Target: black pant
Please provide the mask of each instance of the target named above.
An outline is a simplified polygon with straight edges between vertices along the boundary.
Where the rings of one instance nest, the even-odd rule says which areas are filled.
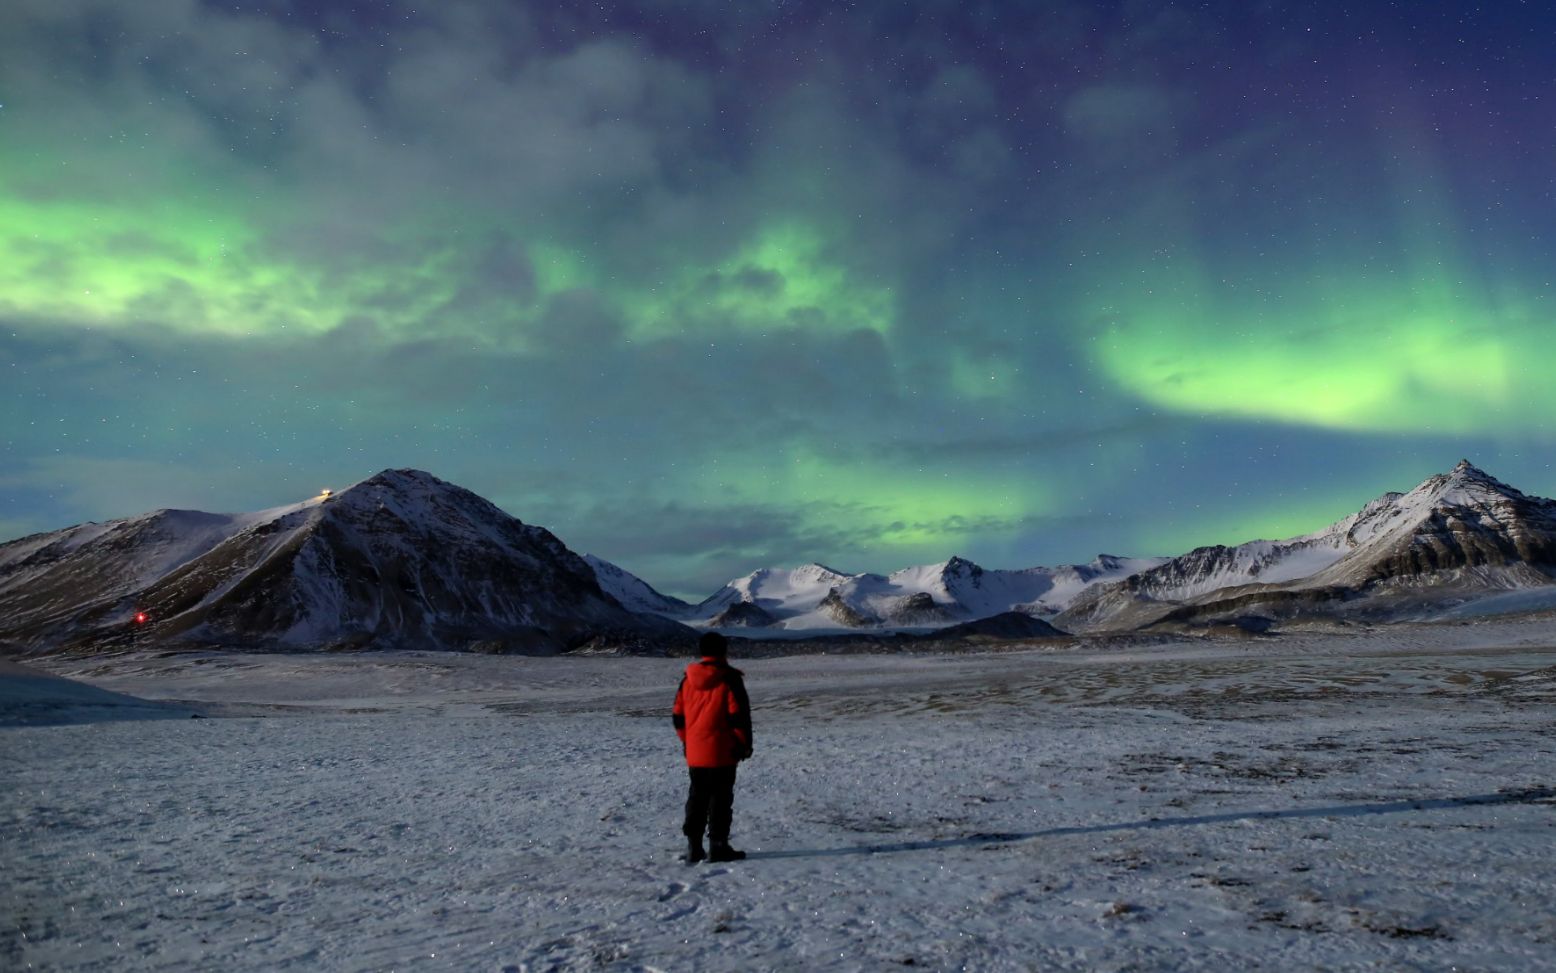
[[[728,843],[732,817],[733,793],[737,767],[730,766],[714,768],[689,767],[690,785],[685,812],[684,835],[701,840],[705,827],[712,844]]]

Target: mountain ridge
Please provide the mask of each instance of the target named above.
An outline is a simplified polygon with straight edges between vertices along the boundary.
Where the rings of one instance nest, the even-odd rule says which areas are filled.
[[[1525,494],[1465,461],[1405,492],[1386,492],[1324,528],[1296,537],[1200,547],[1175,557],[1132,558],[1101,554],[1087,564],[991,570],[960,556],[890,572],[849,574],[815,561],[793,569],[764,567],[732,580],[697,605],[665,595],[608,560],[575,553],[544,527],[526,524],[477,494],[416,469],[387,469],[337,492],[251,513],[219,514],[166,507],[114,521],[81,524],[0,543],[0,640],[28,647],[118,647],[151,642],[298,648],[403,648],[543,652],[617,646],[652,651],[688,644],[697,629],[720,628],[751,637],[823,637],[852,630],[956,632],[977,621],[1016,613],[1077,633],[1232,627],[1261,633],[1282,620],[1424,617],[1505,591],[1556,585],[1556,501]],[[1042,631],[1005,618],[999,632]]]
[[[1385,492],[1349,515],[1309,533],[1288,538],[1199,547],[1175,557],[1130,558],[1100,554],[1089,564],[989,570],[961,556],[890,572],[847,575],[815,562],[796,569],[760,568],[730,582],[696,606],[680,609],[672,616],[696,626],[756,629],[793,634],[833,630],[935,628],[1015,610],[1078,631],[1127,629],[1162,622],[1175,613],[1192,617],[1215,615],[1207,606],[1226,601],[1257,608],[1261,596],[1285,605],[1327,606],[1375,589],[1457,585],[1467,592],[1549,584],[1556,580],[1556,518],[1539,512],[1556,504],[1528,496],[1463,460],[1446,473],[1433,474],[1409,492]],[[1428,532],[1436,541],[1412,541],[1415,528],[1435,516],[1452,518]],[[1455,569],[1455,554],[1468,544],[1481,554]],[[1466,510],[1485,513],[1476,531],[1463,526]],[[1485,526],[1486,519],[1509,524],[1506,537]],[[743,603],[758,608],[729,616],[730,607]],[[1369,561],[1355,552],[1394,552]]]
[[[1432,588],[1469,593],[1556,583],[1556,501],[1530,497],[1463,460],[1447,473],[1433,475],[1408,492],[1386,492],[1354,513],[1314,532],[1281,541],[1254,540],[1240,545],[1200,547],[1148,570],[1089,591],[1058,616],[1058,624],[1080,630],[1148,626],[1166,622],[1214,618],[1234,610],[1247,611],[1265,607],[1278,616],[1302,607],[1388,596],[1405,605],[1407,590]]]
[[[480,496],[421,470],[385,470],[338,492],[259,512],[233,515],[159,511],[83,529],[85,525],[0,545],[0,637],[30,646],[119,646],[155,642],[258,645],[279,648],[411,648],[538,652],[560,652],[602,639],[620,644],[688,642],[692,633],[660,616],[634,614],[600,588],[593,568],[546,529],[525,524]],[[167,529],[173,520],[199,522],[199,530]]]

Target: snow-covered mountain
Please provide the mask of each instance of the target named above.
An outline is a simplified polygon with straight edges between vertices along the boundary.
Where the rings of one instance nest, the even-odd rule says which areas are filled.
[[[1013,611],[1035,616],[1056,614],[1087,587],[1156,565],[1164,559],[1130,559],[1101,555],[1090,564],[1016,570],[989,570],[958,556],[937,564],[906,568],[888,575],[870,573],[848,574],[815,562],[794,569],[764,568],[733,580],[695,607],[667,598],[668,607],[651,607],[649,600],[618,598],[631,607],[657,612],[701,626],[724,629],[764,629],[803,632],[867,628],[938,628]],[[604,588],[629,594],[653,588],[611,564],[595,568]]]
[[[1012,612],[1053,620],[1061,629],[1083,631],[1129,629],[1153,623],[1258,614],[1281,616],[1333,614],[1336,606],[1387,594],[1391,609],[1420,617],[1496,590],[1556,584],[1556,502],[1527,496],[1465,462],[1406,493],[1387,493],[1329,527],[1294,538],[1205,547],[1174,558],[1125,558],[1102,554],[1088,564],[1006,570],[986,569],[963,558],[882,574],[848,574],[815,562],[795,569],[763,568],[730,582],[695,607],[670,599],[622,598],[633,606],[708,627],[801,634],[843,629],[936,629]],[[611,565],[626,581],[601,573],[601,584],[614,593],[653,589]]]
[[[300,648],[394,647],[556,652],[598,639],[626,644],[685,641],[689,631],[656,615],[634,614],[601,589],[594,569],[543,528],[523,524],[478,495],[417,470],[387,470],[337,493],[256,513],[228,515],[166,509],[123,520],[74,527],[0,544],[0,638],[35,647],[172,641]]]
[[[642,613],[653,613],[671,617],[680,617],[689,612],[692,606],[681,600],[661,593],[641,579],[617,565],[591,554],[584,554],[583,559],[593,570],[597,581],[602,589],[631,611]]]
[[[1342,559],[1308,579],[1314,584],[1385,585],[1396,588],[1465,583],[1497,587],[1520,587],[1553,583],[1552,570],[1556,568],[1556,501],[1525,494],[1474,467],[1466,459],[1448,473],[1432,476],[1406,495],[1386,495],[1364,509],[1346,535],[1356,546]]]
[[[812,563],[793,569],[763,568],[729,582],[696,606],[693,613],[694,618],[711,617],[735,604],[742,602],[751,603],[777,618],[787,618],[814,610],[833,588],[850,580],[852,576],[817,563]]]
[[[1368,503],[1361,510],[1315,533],[1280,541],[1259,540],[1231,547],[1203,547],[1118,581],[1092,588],[1074,601],[1058,619],[1059,625],[1079,629],[1135,627],[1160,621],[1188,621],[1238,613],[1323,614],[1344,603],[1367,599],[1417,610],[1426,602],[1462,600],[1472,592],[1556,584],[1556,501],[1529,497],[1462,460],[1451,472],[1432,476],[1408,493],[1388,493]]]
[[[815,563],[791,570],[766,568],[736,579],[696,606],[665,596],[614,564],[576,555],[545,529],[523,524],[473,493],[416,470],[388,470],[336,494],[252,514],[162,510],[122,520],[82,525],[0,544],[0,640],[35,648],[172,642],[288,648],[388,646],[499,651],[558,651],[592,643],[657,649],[690,641],[691,626],[800,634],[851,629],[940,629],[1014,612],[1051,620],[1063,631],[1090,631],[1351,614],[1367,618],[1424,617],[1500,591],[1537,587],[1556,591],[1556,501],[1530,497],[1463,462],[1408,492],[1386,494],[1325,529],[1291,539],[1200,548],[1178,557],[1132,559],[1101,555],[1089,564],[991,571],[960,557],[885,574],[849,574]]]

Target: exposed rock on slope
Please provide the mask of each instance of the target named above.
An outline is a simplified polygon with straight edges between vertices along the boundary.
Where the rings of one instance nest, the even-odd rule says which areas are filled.
[[[908,627],[912,626],[943,625],[954,623],[957,619],[956,613],[950,608],[936,601],[930,593],[921,591],[903,598],[889,609],[884,620],[890,624]]]
[[[1363,537],[1354,527],[1350,533],[1358,539],[1356,549],[1342,561],[1314,576],[1319,583],[1372,584],[1413,586],[1471,580],[1501,587],[1550,582],[1550,569],[1556,568],[1556,501],[1528,496],[1462,460],[1452,471],[1429,478],[1409,494],[1388,497],[1389,508]]]
[[[520,522],[477,495],[418,470],[388,470],[336,494],[264,512],[232,516],[167,511],[102,525],[88,525],[0,545],[0,605],[7,638],[35,647],[165,641],[299,648],[390,647],[552,652],[604,637],[639,645],[686,640],[690,632],[658,616],[633,614],[600,589],[593,569],[549,532]],[[136,612],[145,612],[145,625],[133,621]]]
[[[832,588],[818,606],[818,613],[829,617],[840,626],[851,628],[877,626],[881,623],[880,619],[872,614],[867,614],[843,599],[839,588]]]
[[[1045,621],[1021,612],[1007,612],[992,616],[951,626],[933,633],[931,637],[942,638],[982,637],[1000,639],[1019,639],[1063,637],[1067,634]]]
[[[741,601],[732,604],[710,620],[708,624],[713,628],[751,628],[768,627],[774,624],[777,620],[772,614],[754,603]]]
[[[1058,618],[1060,624],[1084,629],[1127,628],[1255,613],[1282,618],[1352,614],[1384,620],[1490,590],[1551,584],[1556,578],[1556,501],[1529,497],[1463,461],[1448,473],[1432,476],[1407,494],[1389,493],[1367,504],[1362,510],[1318,532],[1284,541],[1256,541],[1233,547],[1203,547],[1125,579],[1091,589]]]

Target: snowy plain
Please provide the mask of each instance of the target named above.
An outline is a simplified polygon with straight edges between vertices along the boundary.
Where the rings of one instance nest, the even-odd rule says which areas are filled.
[[[1556,970],[1556,621],[1548,617],[1269,638],[913,655],[808,655],[742,661],[756,714],[756,756],[740,769],[734,840],[752,856],[734,865],[680,865],[684,770],[666,712],[684,660],[600,657],[527,658],[420,654],[309,655],[157,654],[31,662],[70,684],[9,667],[0,673],[0,967],[7,969],[671,970],[1136,969]]]

